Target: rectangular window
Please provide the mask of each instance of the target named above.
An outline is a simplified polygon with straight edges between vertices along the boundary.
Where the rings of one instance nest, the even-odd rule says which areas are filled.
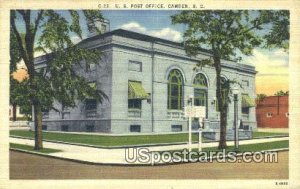
[[[206,106],[206,92],[204,90],[198,89],[194,89],[194,105],[197,106]]]
[[[93,125],[86,125],[86,132],[95,132],[95,126]]]
[[[128,99],[128,109],[139,109],[140,110],[141,109],[141,105],[142,103],[141,99]]]
[[[240,127],[240,129],[247,130],[247,131],[251,129],[250,128],[249,125],[242,125],[242,127]]]
[[[171,128],[172,132],[178,132],[182,131],[182,125],[172,125]]]
[[[128,68],[129,72],[130,71],[142,72],[142,62],[134,61],[129,61]]]
[[[87,99],[86,98],[85,105],[86,110],[96,110],[97,108],[97,103],[96,99]]]
[[[62,125],[61,127],[61,131],[62,131],[66,132],[69,131],[69,125]]]
[[[242,114],[249,114],[249,107],[242,107]]]
[[[267,118],[271,118],[273,115],[274,114],[270,112],[269,111],[266,115]]]
[[[42,125],[42,130],[46,130],[45,131],[47,130],[47,125]]]
[[[141,132],[141,126],[139,125],[130,125],[130,132]]]
[[[48,119],[49,117],[49,110],[46,110],[42,112],[42,118],[44,119]]]

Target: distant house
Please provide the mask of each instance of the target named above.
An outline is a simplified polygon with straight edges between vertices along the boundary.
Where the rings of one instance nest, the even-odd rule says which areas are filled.
[[[257,124],[258,127],[263,128],[269,127],[270,128],[288,128],[289,119],[288,102],[289,104],[288,97],[289,96],[271,96],[263,99],[257,102],[256,110]]]
[[[27,119],[24,113],[20,107],[16,106],[14,110],[14,106],[10,105],[9,110],[9,117],[11,121],[26,120],[27,120]],[[17,120],[13,120],[14,118],[14,112],[15,114],[15,119]]]

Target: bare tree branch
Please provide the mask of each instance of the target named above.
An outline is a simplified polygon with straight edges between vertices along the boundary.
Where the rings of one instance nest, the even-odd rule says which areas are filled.
[[[22,57],[26,66],[30,66],[28,64],[28,58],[25,50],[23,46],[22,41],[20,34],[17,29],[16,26],[15,21],[15,17],[14,19],[11,15],[11,21],[10,19],[11,27],[16,37],[18,44],[19,49]]]
[[[38,14],[38,15],[35,21],[35,24],[33,32],[33,36],[35,36],[37,30],[40,22],[42,18],[44,11],[45,10],[41,10]]]

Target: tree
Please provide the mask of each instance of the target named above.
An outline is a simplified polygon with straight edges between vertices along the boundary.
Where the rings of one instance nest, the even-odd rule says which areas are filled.
[[[16,71],[17,67],[16,64],[21,60],[21,56],[20,56],[17,44],[17,41],[14,34],[13,36],[13,33],[10,33],[10,69],[11,73],[10,78],[10,105],[12,105],[13,109],[13,113],[12,111],[13,117],[13,121],[16,121],[16,111],[17,105],[19,101],[21,96],[19,92],[19,87],[18,82],[17,80],[13,78],[12,72]],[[24,35],[20,33],[21,40],[24,42]]]
[[[267,96],[266,94],[257,94],[256,101],[256,103],[258,103],[264,100]]]
[[[289,95],[289,91],[284,92],[283,90],[279,90],[281,91],[277,91],[274,95],[275,96],[285,96]]]
[[[12,115],[13,115],[13,119],[11,120],[15,121],[17,120],[16,115],[16,111],[18,104],[19,106],[22,100],[22,89],[21,85],[17,80],[12,77],[14,76],[10,76],[10,104],[13,108]]]
[[[22,108],[22,114],[25,114],[28,120],[31,116],[32,112],[30,103],[28,95],[27,96],[28,92],[27,86],[28,80],[27,78],[23,79],[23,81],[20,81],[16,80],[11,74],[10,79],[10,105],[12,105],[13,109],[13,121],[16,121],[16,111],[17,105],[20,109],[21,110]]]
[[[222,149],[226,148],[226,135],[227,119],[228,99],[229,92],[222,96],[221,75],[222,68],[221,65],[221,59],[239,61],[242,59],[238,54],[251,55],[254,48],[262,45],[264,41],[262,32],[265,27],[270,26],[278,18],[277,11],[260,11],[236,10],[229,11],[221,10],[210,10],[198,11],[183,11],[179,14],[172,16],[172,20],[173,24],[184,24],[188,26],[184,34],[184,39],[185,49],[188,55],[196,57],[199,54],[205,49],[211,52],[211,57],[206,59],[199,60],[197,66],[210,65],[214,67],[216,72],[216,83],[217,87],[216,92],[220,113],[220,137],[219,148]]]
[[[78,11],[72,10],[63,13],[52,10],[39,10],[35,11],[27,10],[11,10],[10,21],[11,34],[10,41],[11,73],[16,70],[16,64],[21,60],[25,63],[28,74],[28,78],[20,83],[23,86],[17,84],[15,85],[22,88],[21,94],[25,101],[33,107],[35,120],[35,150],[42,149],[42,111],[51,109],[55,109],[52,105],[55,100],[62,103],[67,107],[76,107],[75,100],[83,100],[88,97],[92,97],[101,103],[103,99],[108,97],[101,91],[96,89],[88,84],[86,80],[74,69],[74,66],[81,65],[82,59],[88,64],[94,63],[98,64],[101,53],[98,49],[86,49],[72,42],[70,34],[74,34],[82,39],[82,25],[80,25],[80,16],[89,23],[93,23],[95,19],[103,19],[102,14],[96,10],[88,10]],[[45,67],[36,70],[34,63],[34,51],[42,51],[47,62]],[[96,30],[100,32],[94,25],[87,25],[89,31]],[[68,21],[66,14],[71,16],[71,21]],[[12,85],[11,88],[16,86]]]
[[[282,48],[287,52],[288,52],[289,44],[289,40],[290,36],[289,29],[290,22],[289,21],[289,11],[278,11],[276,12],[275,12],[273,20],[274,20],[272,29],[270,32],[270,33],[265,36],[266,42],[266,47],[271,48]]]

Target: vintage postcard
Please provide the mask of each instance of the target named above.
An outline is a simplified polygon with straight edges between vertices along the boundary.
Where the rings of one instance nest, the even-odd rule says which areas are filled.
[[[296,1],[246,1],[242,3],[235,1],[156,1],[150,2],[130,1],[93,1],[88,3],[83,1],[3,1],[1,5],[1,86],[1,161],[0,188],[63,188],[70,187],[109,188],[132,187],[145,188],[300,188],[299,128],[298,123],[300,99],[299,76],[299,27],[300,3]]]

